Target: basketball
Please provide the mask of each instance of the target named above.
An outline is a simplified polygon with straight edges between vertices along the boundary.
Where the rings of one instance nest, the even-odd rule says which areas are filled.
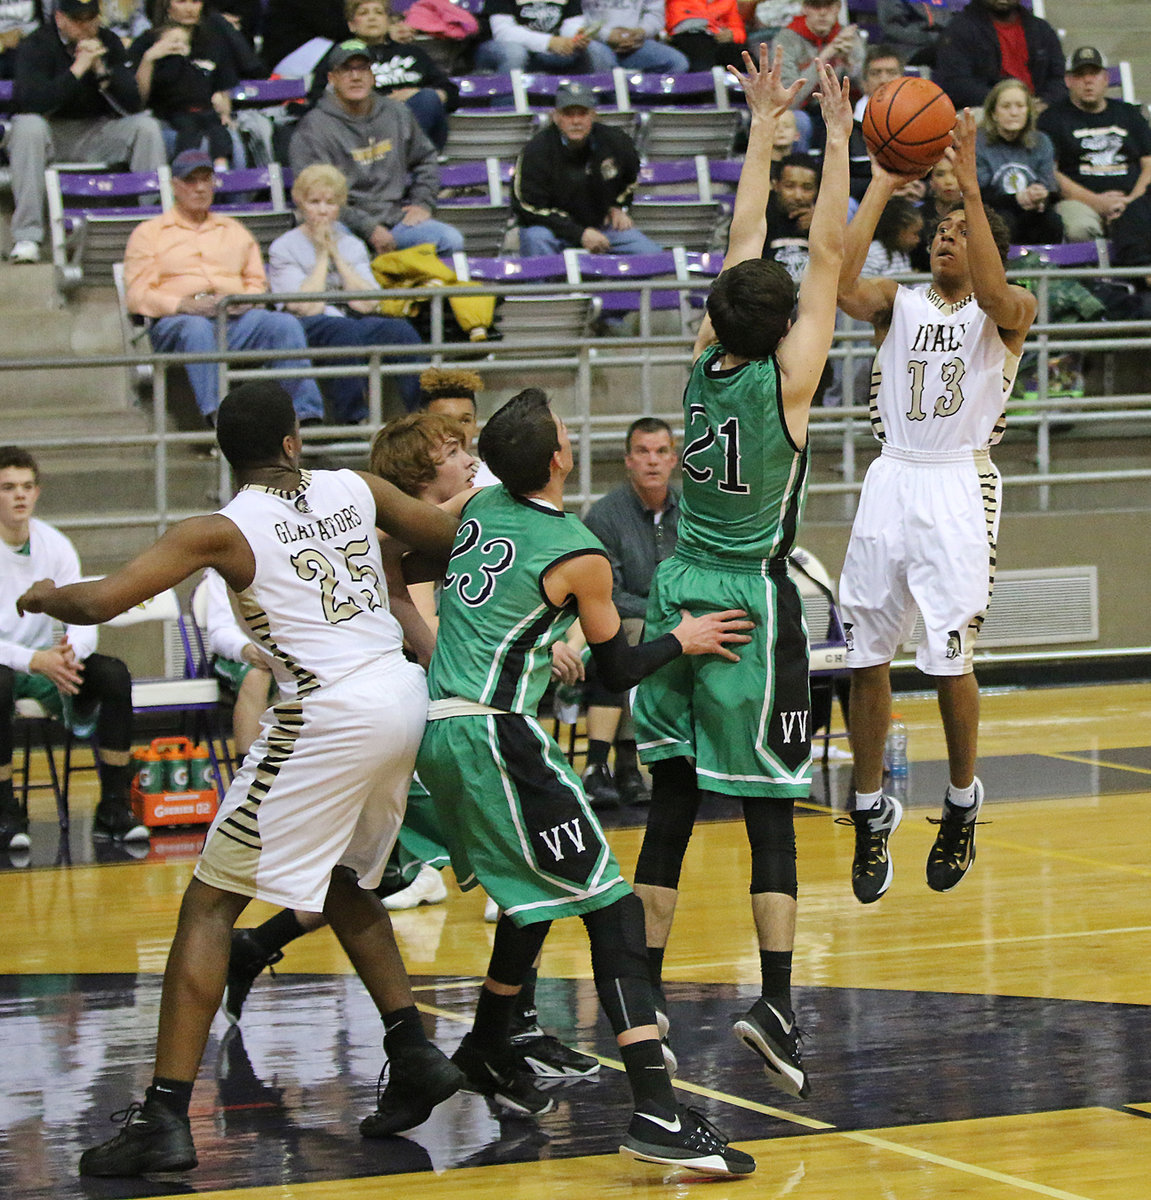
[[[868,148],[883,169],[900,174],[924,173],[938,162],[951,142],[951,134],[956,116],[952,102],[936,84],[917,76],[905,76],[883,84],[869,99],[862,119],[862,131]]]

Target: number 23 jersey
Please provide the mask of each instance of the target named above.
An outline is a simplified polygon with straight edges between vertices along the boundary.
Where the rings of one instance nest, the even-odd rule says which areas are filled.
[[[1000,440],[1005,427],[1004,407],[1018,368],[1019,357],[1007,349],[993,321],[979,307],[972,296],[950,305],[928,285],[911,288],[898,286],[890,326],[876,354],[871,391],[871,422],[877,439],[899,449],[944,453],[970,449],[984,449]]]
[[[550,646],[564,635],[578,613],[571,597],[562,608],[550,603],[542,582],[549,569],[566,559],[588,553],[607,556],[602,544],[577,517],[535,500],[513,497],[502,485],[482,489],[465,506],[441,592],[437,638],[429,674],[429,695],[434,700],[457,697],[502,711],[534,716],[551,674]]]
[[[273,658],[276,679],[282,694],[303,696],[387,655],[402,654],[402,631],[390,611],[375,524],[376,505],[367,484],[351,470],[303,472],[300,487],[288,492],[255,485],[246,486],[220,511],[239,528],[253,551],[256,567],[252,585],[231,599],[238,617],[255,642]]]

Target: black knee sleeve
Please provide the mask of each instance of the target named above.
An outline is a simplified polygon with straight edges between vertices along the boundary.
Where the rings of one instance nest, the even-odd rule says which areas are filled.
[[[15,682],[13,670],[6,666],[0,666],[0,765],[11,764],[13,752],[13,720],[15,709]]]
[[[77,710],[82,711],[88,705],[99,701],[100,711],[96,729],[97,740],[102,749],[113,751],[128,751],[131,747],[133,726],[132,683],[128,668],[120,659],[94,652],[85,660],[83,684],[76,699]]]
[[[516,926],[507,915],[502,914],[496,926],[492,955],[488,967],[488,977],[496,982],[510,987],[522,984],[525,976],[539,953],[550,927],[550,922],[540,922],[521,927]]]
[[[701,796],[694,768],[688,759],[679,757],[656,762],[651,768],[652,782],[652,797],[644,839],[637,863],[635,877],[636,883],[675,889],[678,885],[683,859],[692,834]]]
[[[797,894],[796,851],[793,811],[794,805],[791,799],[760,797],[747,797],[743,803],[745,823],[751,849],[752,870],[750,892],[754,894],[768,892],[785,894],[795,898]]]
[[[593,973],[598,997],[616,1035],[627,1029],[655,1023],[654,997],[648,975],[643,906],[633,892],[608,907],[582,915],[590,942]]]

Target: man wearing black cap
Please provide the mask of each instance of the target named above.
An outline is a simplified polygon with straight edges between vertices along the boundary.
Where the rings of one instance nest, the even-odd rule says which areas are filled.
[[[572,246],[593,253],[637,254],[658,252],[661,247],[635,228],[626,209],[638,178],[639,158],[633,141],[623,130],[595,122],[595,95],[583,86],[571,84],[559,88],[551,123],[528,142],[518,158],[513,183],[512,206],[520,231],[520,254],[526,257],[559,253]]]
[[[378,254],[431,242],[444,257],[463,248],[463,235],[454,227],[432,217],[441,180],[435,149],[408,106],[376,91],[370,48],[360,39],[350,39],[333,48],[327,59],[329,88],[296,128],[290,143],[290,166],[296,174],[315,162],[336,166],[348,180],[348,198],[339,219]]]
[[[135,227],[125,251],[124,277],[129,311],[152,319],[148,335],[156,352],[210,353],[216,349],[216,318],[221,296],[263,293],[268,290],[260,249],[250,232],[236,219],[211,212],[215,189],[214,161],[206,151],[184,149],[171,164],[174,208]],[[226,330],[228,348],[278,350],[273,367],[308,366],[305,333],[297,317],[285,312],[271,312],[258,303],[248,308],[230,307]],[[208,421],[214,424],[219,401],[219,374],[216,362],[189,363],[186,367],[198,407]],[[283,380],[301,422],[320,423],[324,416],[323,400],[313,378],[299,377]]]
[[[133,172],[149,171],[163,164],[166,158],[160,126],[151,115],[143,111],[134,73],[127,65],[125,49],[116,35],[101,27],[99,0],[59,0],[54,15],[20,43],[15,61],[14,110],[8,144],[15,208],[12,223],[13,247],[9,257],[15,262],[38,262],[44,234],[45,166],[53,159],[127,164]]]
[[[1063,198],[1056,208],[1064,223],[1066,241],[1081,241],[1109,235],[1116,241],[1114,261],[1125,265],[1147,262],[1151,256],[1151,201],[1146,194],[1151,177],[1151,129],[1137,105],[1107,98],[1108,76],[1106,61],[1097,48],[1081,46],[1068,61],[1066,79],[1070,98],[1042,113],[1038,127],[1052,139],[1056,158],[1056,176]]]

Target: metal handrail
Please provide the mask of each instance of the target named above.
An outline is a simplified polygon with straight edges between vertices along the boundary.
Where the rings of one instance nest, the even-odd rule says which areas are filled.
[[[220,362],[225,382],[257,376],[275,378],[358,374],[368,376],[371,428],[379,424],[382,407],[380,379],[411,371],[410,357],[468,366],[480,373],[552,370],[570,372],[577,408],[570,421],[580,466],[572,503],[592,500],[591,467],[596,447],[618,439],[622,426],[636,414],[659,415],[679,423],[679,394],[655,397],[651,379],[652,367],[690,365],[690,342],[685,334],[653,334],[651,296],[656,292],[702,293],[710,286],[710,278],[667,278],[474,284],[361,292],[274,293],[260,296],[260,303],[395,298],[429,301],[433,339],[423,345],[308,349],[314,368],[264,368],[269,352],[258,350],[188,354],[156,353],[89,356],[64,360],[42,356],[0,360],[0,371],[50,369],[78,370],[151,364],[155,370],[153,433],[24,438],[30,449],[150,446],[154,449],[155,496],[151,510],[115,515],[63,515],[55,522],[65,528],[155,525],[158,531],[185,514],[171,511],[168,498],[167,460],[170,447],[204,442],[208,433],[170,431],[167,412],[167,372],[173,366],[196,362]],[[561,348],[548,339],[463,343],[444,340],[444,304],[454,296],[602,295],[617,292],[640,292],[639,337],[571,337]],[[1052,469],[1051,422],[1081,420],[1103,423],[1151,417],[1151,396],[1048,397],[1046,372],[1040,370],[1037,398],[1007,404],[1012,429],[1035,431],[1036,473],[1005,476],[1006,487],[1039,487],[1041,508],[1049,485],[1151,479],[1151,469],[1064,471]],[[1048,321],[1051,278],[1143,278],[1146,268],[1059,269],[1011,271],[1008,278],[1034,280],[1041,310],[1024,349],[1038,353],[1042,366],[1054,354],[1076,351],[1106,352],[1139,349],[1151,344],[1151,321],[1056,323]],[[852,494],[862,486],[855,467],[856,451],[873,443],[865,406],[813,409],[810,430],[821,446],[830,437],[841,446],[843,481],[812,483],[811,494]],[[593,412],[592,372],[640,367],[643,385],[634,411],[624,415]],[[871,356],[869,329],[838,330],[830,357],[843,363],[848,382]],[[322,440],[367,441],[370,431],[364,427],[336,426],[308,432]],[[328,359],[363,357],[363,365],[325,366]],[[252,296],[225,297],[223,306],[252,303]],[[221,466],[221,493],[228,487],[226,467]],[[218,319],[222,347],[225,316]]]

